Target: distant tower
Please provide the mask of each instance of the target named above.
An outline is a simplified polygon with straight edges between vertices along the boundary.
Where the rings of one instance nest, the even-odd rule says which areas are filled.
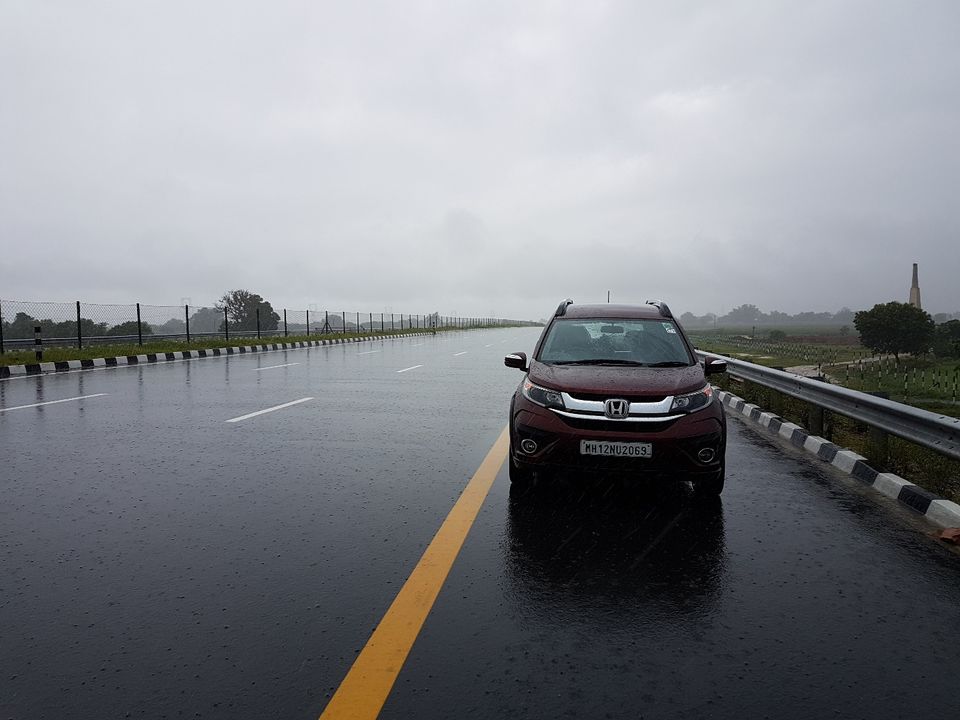
[[[913,273],[911,289],[910,290],[909,303],[919,309],[922,309],[921,304],[921,299],[920,290],[918,282],[918,263],[913,263]]]

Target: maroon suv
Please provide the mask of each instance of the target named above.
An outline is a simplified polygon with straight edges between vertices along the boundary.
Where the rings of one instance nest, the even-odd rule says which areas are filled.
[[[574,305],[569,299],[561,304],[541,335],[528,366],[525,352],[506,355],[505,364],[527,372],[510,403],[510,479],[515,485],[550,476],[556,470],[659,476],[691,481],[699,495],[716,496],[724,489],[726,423],[723,409],[705,375],[726,371],[726,363],[709,357],[701,366],[683,330],[664,303],[652,302],[644,306],[614,305]]]

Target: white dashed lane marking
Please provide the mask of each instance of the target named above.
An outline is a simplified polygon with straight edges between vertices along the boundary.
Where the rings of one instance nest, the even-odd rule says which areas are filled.
[[[418,365],[417,365],[406,368],[399,370],[395,371],[398,373],[402,373],[410,371],[424,366],[420,364]]]
[[[10,408],[0,408],[0,413],[16,410],[25,409],[75,401],[91,398],[104,396],[108,393],[98,393],[94,394],[74,397],[25,405],[9,407]]]
[[[297,400],[254,412],[227,420],[224,422],[231,423],[235,423],[258,416],[276,411],[315,399],[312,397],[306,397]]]
[[[277,365],[263,367],[259,368],[255,368],[255,371],[259,371],[280,368],[293,366],[301,364],[298,361],[293,363],[289,363]]]

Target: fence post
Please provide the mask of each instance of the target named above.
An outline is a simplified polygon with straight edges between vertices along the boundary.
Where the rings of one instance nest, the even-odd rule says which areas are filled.
[[[42,329],[41,325],[37,324],[34,328],[35,334],[35,351],[36,359],[38,362],[42,361],[43,348],[42,345],[42,339],[41,335]]]
[[[346,322],[345,318],[346,316],[345,311],[342,311],[342,334],[346,334],[347,330],[346,329]]]
[[[284,336],[286,337],[288,336],[287,315],[287,311],[284,307],[283,315],[284,323]]]
[[[307,325],[306,335],[309,336],[310,332],[310,330],[309,309],[307,309],[306,312],[306,327]]]
[[[229,323],[227,309],[228,308],[224,307],[224,324],[225,340],[229,340]]]
[[[385,332],[384,313],[381,313],[381,333]],[[0,334],[0,348],[2,348],[2,334]]]
[[[82,349],[82,339],[81,320],[81,316],[80,301],[76,301],[76,315],[77,329],[78,349]]]
[[[3,321],[2,308],[2,304],[0,304],[0,354],[4,354],[3,333]]]
[[[138,301],[136,304],[137,319],[138,339],[138,345],[142,347],[142,334],[141,315],[140,304]]]
[[[357,328],[357,333],[360,334],[361,332],[360,313],[358,312],[356,313],[357,319],[357,324],[356,322]]]
[[[373,334],[373,326],[372,313],[373,312],[369,313],[369,332]]]
[[[394,331],[395,331],[394,313],[391,312],[391,330]]]
[[[189,305],[185,303],[185,317],[186,335],[187,343],[190,343],[190,336],[189,313]]]
[[[259,340],[261,338],[260,323],[260,309],[258,306],[256,309],[256,324],[257,336]]]

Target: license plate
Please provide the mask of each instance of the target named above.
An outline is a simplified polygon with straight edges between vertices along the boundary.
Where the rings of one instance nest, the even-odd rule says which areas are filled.
[[[592,441],[581,440],[580,447],[580,455],[592,455],[610,457],[623,457],[648,458],[652,457],[652,443],[622,442]]]

